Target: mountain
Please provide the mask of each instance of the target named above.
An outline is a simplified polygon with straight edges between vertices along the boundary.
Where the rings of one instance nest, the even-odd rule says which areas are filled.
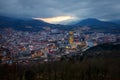
[[[0,16],[0,29],[7,28],[12,28],[16,30],[29,31],[36,31],[43,30],[44,27],[59,28],[57,29],[68,30],[72,30],[78,27],[82,27],[86,26],[90,27],[91,32],[92,30],[95,31],[93,30],[98,31],[103,31],[107,32],[105,31],[114,32],[120,32],[119,29],[120,31],[120,25],[112,22],[107,22],[98,20],[93,18],[89,18],[81,21],[75,22],[73,22],[73,24],[66,25],[56,24],[52,24],[45,22],[41,20],[29,19],[23,19],[13,18],[2,16]]]
[[[110,22],[113,22],[117,24],[120,24],[120,20],[113,20]]]
[[[21,19],[13,18],[2,16],[0,16],[0,28],[9,28],[7,27],[19,30],[27,30],[32,31],[36,30],[34,31],[41,30],[43,26],[48,26],[53,25],[45,22],[43,21],[38,20],[40,21],[32,19]]]
[[[69,25],[64,25],[56,24],[52,24],[45,22],[41,20],[29,19],[23,19],[13,18],[2,16],[0,16],[0,29],[7,28],[12,28],[16,30],[29,31],[36,31],[43,30],[44,27],[58,28],[59,29],[65,30],[69,30],[73,29],[73,26]]]
[[[87,18],[89,19],[85,19],[81,21],[80,21],[74,25],[87,26],[88,26],[92,29],[106,30],[116,30],[120,29],[120,25],[112,22],[106,21],[101,21],[97,19],[93,18]]]

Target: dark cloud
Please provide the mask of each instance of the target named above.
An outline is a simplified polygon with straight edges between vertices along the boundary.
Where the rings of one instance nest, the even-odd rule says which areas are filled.
[[[0,0],[0,14],[5,16],[22,17],[30,18],[35,17],[45,17],[43,18],[47,17],[62,16],[64,15],[73,16],[80,18],[80,19],[93,17],[94,18],[104,19],[108,20],[113,19],[120,19],[120,0]]]

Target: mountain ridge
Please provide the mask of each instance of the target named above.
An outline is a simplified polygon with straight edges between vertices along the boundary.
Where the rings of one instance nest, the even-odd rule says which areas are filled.
[[[41,20],[27,19],[10,18],[9,17],[1,16],[0,16],[0,28],[9,28],[9,27],[17,30],[30,31],[36,31],[43,30],[43,26],[44,27],[48,26],[46,27],[56,28],[64,30],[73,30],[74,28],[87,26],[91,28],[93,30],[106,30],[104,31],[109,30],[118,30],[120,29],[120,25],[113,22],[100,21],[100,20],[94,18],[90,18],[82,20],[83,21],[78,21],[78,23],[71,25],[69,23],[69,25],[53,24],[48,23]]]
[[[87,18],[89,19],[85,19],[81,21],[80,21],[74,25],[88,26],[92,26],[97,27],[101,26],[101,27],[105,28],[109,26],[114,27],[118,27],[119,25],[113,22],[107,21],[103,21],[93,18]]]

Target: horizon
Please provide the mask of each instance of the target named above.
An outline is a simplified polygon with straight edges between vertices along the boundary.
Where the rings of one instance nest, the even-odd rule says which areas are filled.
[[[120,20],[120,19],[115,20],[117,19],[110,20],[102,19],[101,19],[89,17],[90,18],[84,18],[82,19],[71,16],[60,16],[45,18],[24,18],[14,17],[10,16],[12,17],[6,16],[1,16],[0,14],[0,17],[4,17],[16,19],[25,20],[31,20],[31,19],[45,22],[50,24],[54,24],[67,25],[77,23],[81,21],[89,19],[94,20],[92,19],[96,20],[108,22],[113,22],[119,20]]]

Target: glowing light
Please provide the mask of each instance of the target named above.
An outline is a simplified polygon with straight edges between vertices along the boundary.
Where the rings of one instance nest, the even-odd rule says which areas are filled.
[[[42,20],[49,23],[57,23],[68,20],[74,19],[74,17],[70,16],[56,16],[58,17],[45,18],[32,18],[38,20]]]

